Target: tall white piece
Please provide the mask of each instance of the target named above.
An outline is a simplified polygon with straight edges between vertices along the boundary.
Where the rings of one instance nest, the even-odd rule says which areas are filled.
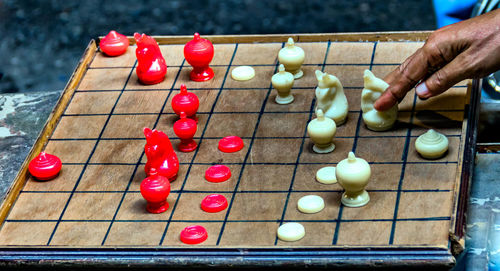
[[[285,68],[283,64],[280,64],[278,68],[279,72],[273,75],[271,81],[273,86],[277,91],[277,95],[275,99],[276,103],[281,104],[289,104],[293,102],[294,98],[291,93],[291,89],[294,83],[294,76],[290,73],[285,71]]]
[[[349,152],[348,158],[341,161],[337,164],[336,171],[336,177],[339,183],[346,191],[342,194],[341,203],[348,207],[360,207],[366,205],[370,199],[369,195],[365,188],[371,176],[371,170],[369,164],[363,159],[355,156],[353,152]]]
[[[284,65],[286,71],[292,73],[295,79],[300,79],[303,75],[303,71],[301,70],[301,66],[303,63],[305,58],[305,54],[302,48],[296,46],[292,38],[290,37],[285,47],[280,50],[278,55],[278,59],[280,63]]]
[[[378,111],[373,106],[374,103],[389,86],[386,82],[381,79],[376,77],[370,70],[364,70],[364,88],[362,92],[361,101],[362,116],[364,122],[370,130],[377,131],[385,131],[391,129],[397,119],[398,109],[398,104],[395,105],[386,111]]]
[[[321,109],[317,109],[316,114],[317,118],[310,121],[307,127],[307,131],[312,141],[314,142],[313,151],[317,153],[329,153],[331,152],[336,148],[332,141],[335,135],[336,131],[336,127],[335,123],[332,119],[325,117]]]
[[[338,78],[332,75],[316,70],[316,77],[318,81],[318,85],[315,91],[317,102],[316,110],[320,109],[324,112],[325,116],[334,120],[336,125],[339,126],[345,123],[347,117],[348,111],[348,103],[341,83]]]

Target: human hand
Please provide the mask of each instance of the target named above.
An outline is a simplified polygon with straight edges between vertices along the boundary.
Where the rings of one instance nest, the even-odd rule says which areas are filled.
[[[423,47],[419,49],[392,72],[383,79],[390,85],[373,106],[381,112],[387,110],[403,99],[407,92],[416,85],[416,94],[423,99],[438,95],[464,79],[483,77],[500,69],[500,9],[479,16],[441,28],[431,34]]]

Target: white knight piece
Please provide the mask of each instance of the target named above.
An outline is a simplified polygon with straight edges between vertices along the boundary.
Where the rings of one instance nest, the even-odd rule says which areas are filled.
[[[381,79],[376,77],[370,70],[364,70],[364,88],[361,97],[361,105],[363,121],[367,125],[368,129],[375,131],[385,131],[391,129],[397,119],[398,109],[398,104],[395,105],[386,111],[378,111],[373,106],[374,103],[389,86],[386,82]]]
[[[317,102],[316,110],[318,109],[322,109],[325,116],[335,121],[336,126],[339,126],[345,123],[347,117],[348,111],[348,103],[341,83],[338,78],[332,75],[316,70],[316,77],[318,81],[318,86],[315,91]]]

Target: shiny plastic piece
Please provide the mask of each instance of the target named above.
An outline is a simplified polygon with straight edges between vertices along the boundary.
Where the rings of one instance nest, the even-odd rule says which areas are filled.
[[[167,66],[165,61],[162,55],[159,47],[155,39],[145,34],[140,35],[139,33],[135,33],[134,38],[137,44],[136,55],[138,62],[136,72],[140,82],[144,84],[150,85],[159,83],[163,81],[167,72]]]
[[[102,52],[109,56],[118,56],[124,54],[127,50],[129,45],[129,41],[127,37],[113,30],[112,30],[100,41],[99,46]]]
[[[197,225],[192,225],[194,226],[189,226],[183,229],[180,234],[180,239],[183,243],[188,244],[192,244],[192,245],[201,243],[205,241],[208,237],[208,235],[206,230],[203,226]]]
[[[243,141],[240,137],[236,136],[228,136],[221,139],[218,144],[218,147],[220,151],[228,153],[236,152],[240,150],[244,147],[244,143]]]
[[[30,172],[32,176],[39,180],[44,180],[42,181],[50,180],[56,177],[59,173],[62,167],[62,162],[57,156],[53,155],[43,152],[42,152],[30,162],[28,167]]]
[[[191,119],[187,118],[186,113],[181,112],[180,119],[175,122],[173,128],[175,134],[179,137],[181,141],[178,147],[179,151],[184,152],[189,152],[194,151],[197,147],[197,143],[193,139],[194,136],[197,130],[197,126],[196,121]]]
[[[185,112],[188,117],[197,120],[196,115],[199,105],[199,100],[197,96],[193,92],[188,92],[186,87],[183,83],[180,87],[180,93],[176,94],[172,99],[171,105],[174,112],[180,117],[181,112]]]
[[[205,212],[214,213],[219,212],[225,210],[228,206],[227,198],[222,195],[218,194],[212,194],[207,196],[203,199],[201,203],[201,207]]]
[[[214,74],[213,70],[209,66],[209,65],[213,58],[214,54],[214,49],[213,45],[209,40],[201,38],[199,34],[195,32],[194,39],[185,44],[184,51],[184,55],[186,60],[193,68],[190,74],[190,80],[201,82],[202,81],[207,81],[213,78]]]
[[[148,212],[157,214],[165,212],[169,207],[167,200],[167,198],[170,192],[170,182],[166,177],[159,175],[155,168],[150,170],[150,176],[146,178],[141,182],[140,189],[141,194],[148,203],[146,208]]]
[[[231,173],[230,168],[224,165],[213,165],[206,170],[205,174],[205,178],[207,181],[216,183],[223,182],[227,180],[231,177]]]
[[[156,130],[152,130],[148,128],[144,128],[144,134],[146,138],[145,153],[148,160],[145,166],[145,173],[149,176],[153,167],[157,171],[159,175],[166,177],[170,181],[174,181],[177,177],[179,169],[179,162],[176,154],[173,149],[172,145],[167,135],[161,131]]]

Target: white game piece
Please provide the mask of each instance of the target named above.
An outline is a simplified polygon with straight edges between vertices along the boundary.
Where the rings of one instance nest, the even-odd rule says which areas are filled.
[[[370,198],[365,188],[371,176],[371,170],[369,164],[364,159],[355,157],[354,153],[350,152],[347,159],[345,159],[338,163],[336,170],[336,176],[339,183],[346,191],[342,194],[341,202],[348,207],[360,207],[365,205],[369,202]]]
[[[415,147],[418,153],[423,157],[427,159],[435,159],[439,158],[444,155],[448,148],[449,142],[446,136],[432,129],[430,129],[425,133],[421,135],[416,139],[415,143]]]
[[[305,231],[304,226],[298,223],[292,222],[291,223],[287,223],[283,224],[278,228],[277,233],[279,239],[283,241],[297,241],[301,239],[305,236]]]
[[[316,114],[317,118],[310,121],[307,127],[307,131],[312,141],[314,142],[313,151],[317,153],[329,153],[331,152],[336,148],[332,141],[335,135],[336,131],[336,127],[335,123],[332,119],[325,117],[321,109],[317,109]]]
[[[275,99],[276,103],[281,104],[289,104],[293,102],[294,98],[291,94],[291,89],[294,83],[294,76],[290,73],[285,71],[284,65],[280,64],[278,68],[279,72],[273,75],[271,81],[274,88],[276,89],[278,94]]]
[[[385,131],[391,129],[397,118],[398,110],[398,106],[397,104],[385,111],[378,111],[373,106],[374,103],[389,86],[386,82],[381,79],[376,77],[370,70],[364,70],[364,87],[361,98],[361,107],[363,120],[369,129],[375,131]]]
[[[323,167],[316,172],[316,180],[321,183],[326,184],[333,184],[337,183],[336,175],[335,170],[336,172],[336,168],[334,167]]]
[[[315,91],[317,102],[316,109],[322,109],[326,117],[330,118],[334,120],[337,126],[344,124],[346,120],[348,112],[348,102],[344,92],[343,87],[341,83],[338,78],[332,75],[316,70],[316,77],[318,81],[318,86]]]
[[[231,73],[231,77],[235,80],[240,81],[246,81],[251,79],[254,78],[255,74],[255,69],[250,66],[241,66],[234,68]]]
[[[287,71],[293,74],[294,78],[297,79],[301,78],[303,75],[303,71],[301,70],[301,66],[303,63],[305,58],[305,54],[302,48],[296,46],[292,38],[290,37],[285,47],[280,50],[278,55],[278,59],[281,64],[283,64],[286,70]]]
[[[324,209],[325,206],[324,201],[320,196],[314,195],[306,195],[308,196],[301,197],[298,201],[297,205],[299,211],[305,213],[310,214],[317,213]]]

